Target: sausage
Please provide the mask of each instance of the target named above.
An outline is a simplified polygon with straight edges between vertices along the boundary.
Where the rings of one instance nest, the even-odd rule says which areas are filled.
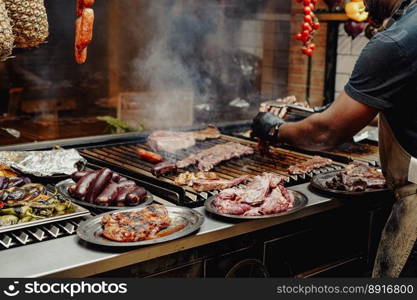
[[[78,182],[75,190],[74,195],[77,199],[84,200],[87,194],[95,180],[98,174],[98,172],[93,172],[81,178]]]
[[[71,185],[68,189],[68,191],[69,195],[73,196],[74,194],[75,196],[76,184]]]
[[[113,182],[107,185],[107,186],[95,200],[95,203],[102,206],[109,206],[113,201],[116,197],[118,192],[119,187],[117,183]]]
[[[93,203],[97,196],[103,191],[110,181],[112,177],[113,173],[112,171],[106,168],[104,168],[99,171],[90,189],[87,194],[86,198],[84,199],[88,202]]]
[[[116,182],[117,183],[124,181],[127,181],[127,178],[126,178],[115,172],[114,172],[112,177],[112,181]]]
[[[126,196],[126,204],[130,206],[135,206],[141,204],[144,200],[147,195],[147,191],[142,187],[138,187],[136,188]]]
[[[94,14],[94,10],[91,8],[85,8],[82,12],[81,20],[81,24],[77,24],[78,20],[78,18],[76,22],[76,27],[80,26],[79,27],[79,30],[77,35],[76,36],[76,47],[80,52],[88,46],[92,40],[93,36]]]
[[[135,190],[136,186],[132,186],[122,187],[119,186],[119,188],[117,196],[115,200],[118,207],[119,206],[125,206],[126,196],[131,192]]]
[[[126,180],[118,183],[119,189],[126,187],[132,186],[136,186],[136,183],[134,181],[128,180]]]
[[[74,172],[71,176],[71,177],[74,182],[78,182],[81,178],[93,172],[94,171],[76,171],[78,172]]]
[[[141,159],[143,159],[152,163],[159,163],[163,161],[164,159],[162,156],[156,153],[152,152],[139,148],[135,150]]]
[[[165,174],[178,170],[176,164],[168,161],[164,161],[166,162],[162,162],[156,165],[152,168],[152,174],[158,177]]]

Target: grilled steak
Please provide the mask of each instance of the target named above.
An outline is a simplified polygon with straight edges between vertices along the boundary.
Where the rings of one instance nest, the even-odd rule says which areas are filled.
[[[300,175],[305,174],[313,170],[333,164],[333,160],[325,158],[319,156],[315,156],[311,159],[306,161],[289,167],[288,170],[289,174],[294,175]]]
[[[220,179],[216,173],[212,172],[199,172],[195,173],[186,171],[188,172],[186,172],[182,173],[175,178],[175,183],[176,185],[185,186],[193,186],[194,181],[198,179],[209,180],[216,180]]]
[[[222,190],[236,186],[243,183],[247,182],[249,178],[250,177],[246,175],[240,177],[233,180],[214,180],[202,179],[198,179],[194,181],[192,187],[198,192],[217,190]]]
[[[386,181],[383,175],[380,171],[375,168],[371,167],[366,164],[359,162],[354,162],[346,167],[346,169],[340,172],[334,177],[330,180],[326,182],[326,186],[332,189],[340,190],[345,191],[357,192],[364,191],[369,188],[377,189],[381,189],[386,187]]]
[[[160,205],[152,205],[139,211],[131,212],[121,212],[105,215],[102,219],[101,223],[104,227],[103,236],[111,240],[121,242],[134,242],[142,240],[154,238],[162,229],[166,228],[171,224],[171,220],[165,207]]]
[[[193,132],[193,134],[196,140],[203,141],[207,139],[216,139],[220,138],[221,134],[219,130],[215,126],[209,125],[207,129],[202,130]]]
[[[294,199],[284,186],[284,178],[278,175],[270,173],[265,173],[261,176],[256,176],[250,184],[243,188],[233,188],[227,189],[217,195],[213,203],[218,212],[226,214],[250,216],[258,216],[278,213],[286,211],[292,208],[294,204]]]
[[[194,146],[196,142],[194,135],[190,132],[186,132],[166,131],[160,130],[156,131],[149,135],[148,140],[148,145],[155,151],[163,151],[173,153],[179,150],[188,148]]]
[[[177,162],[177,168],[185,168],[195,164],[197,164],[199,170],[205,171],[209,171],[222,162],[235,158],[239,158],[245,155],[250,155],[254,153],[253,148],[233,142],[229,142],[224,144],[220,144],[192,155],[188,157],[183,160]]]

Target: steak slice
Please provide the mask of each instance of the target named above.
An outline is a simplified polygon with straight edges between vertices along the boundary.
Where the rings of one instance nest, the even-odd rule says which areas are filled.
[[[333,164],[333,161],[330,159],[324,158],[320,156],[314,156],[313,158],[306,161],[289,167],[288,169],[288,173],[292,175],[302,175],[307,173],[313,170]]]
[[[163,151],[171,153],[194,146],[196,142],[195,138],[192,132],[183,132],[169,131],[159,130],[150,134],[148,138],[148,145],[155,151]]]
[[[216,146],[206,149],[196,154],[191,155],[183,160],[177,162],[177,168],[185,168],[195,164],[197,164],[199,170],[204,171],[209,171],[222,162],[227,161],[234,158],[239,158],[245,155],[250,155],[254,153],[254,149],[248,146],[237,143],[232,142],[228,142],[228,143],[216,145]]]
[[[246,175],[232,180],[216,180],[202,179],[198,179],[194,181],[192,187],[198,192],[210,191],[215,190],[222,190],[236,186],[246,182],[249,180],[249,177],[250,176]]]
[[[207,129],[202,130],[193,132],[193,134],[196,140],[201,141],[203,141],[209,139],[216,139],[220,138],[221,134],[217,127],[210,125],[209,125]]]

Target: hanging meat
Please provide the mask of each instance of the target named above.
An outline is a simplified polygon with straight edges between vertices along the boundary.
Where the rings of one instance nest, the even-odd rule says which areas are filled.
[[[74,49],[75,53],[75,59],[78,64],[85,64],[87,57],[87,50],[88,46],[91,42],[93,37],[94,13],[92,7],[94,4],[94,0],[77,0],[77,4],[76,9],[77,17],[75,25],[75,45]]]

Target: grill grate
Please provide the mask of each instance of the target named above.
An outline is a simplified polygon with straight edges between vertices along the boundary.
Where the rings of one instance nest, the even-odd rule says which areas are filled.
[[[119,145],[113,145],[95,148],[82,149],[80,152],[89,160],[96,164],[112,168],[116,171],[124,173],[129,170],[129,176],[139,176],[143,180],[151,182],[156,185],[160,185],[164,184],[164,188],[170,188],[176,191],[176,197],[168,199],[176,204],[193,207],[202,205],[207,198],[217,193],[216,191],[212,192],[196,192],[190,187],[179,187],[174,184],[175,175],[167,175],[156,178],[151,172],[153,164],[147,162],[140,159],[134,151],[138,148],[150,150],[144,140],[142,141]],[[231,179],[236,178],[242,175],[250,175],[254,176],[262,174],[264,172],[272,172],[285,177],[288,185],[292,185],[304,183],[308,181],[316,174],[341,169],[345,166],[343,164],[335,163],[330,166],[318,169],[303,175],[288,175],[287,170],[289,166],[309,160],[313,156],[279,148],[274,148],[268,156],[263,156],[256,150],[254,155],[231,160],[220,164],[213,169],[222,179]],[[237,142],[257,149],[257,143],[230,136],[223,135],[220,139],[209,140],[202,142],[198,142],[196,146],[190,148],[179,152],[174,155],[166,153],[163,154],[167,159],[175,161],[185,158],[189,155],[214,146],[228,142]],[[197,171],[196,167],[190,167],[189,171]],[[161,192],[160,196],[165,197]]]
[[[22,246],[26,245],[45,241],[59,238],[76,234],[76,231],[80,223],[86,219],[83,217],[73,219],[54,223],[40,226],[31,227],[26,229],[13,231],[5,233],[0,234],[0,251],[8,249]]]

